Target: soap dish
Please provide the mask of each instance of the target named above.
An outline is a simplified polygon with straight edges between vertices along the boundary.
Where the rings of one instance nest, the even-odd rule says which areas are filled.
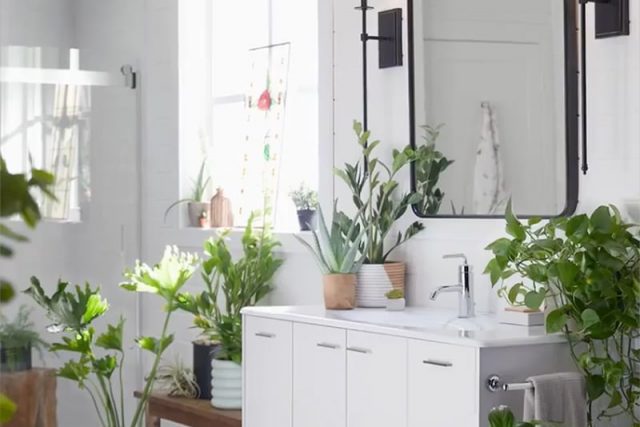
[[[499,313],[498,317],[499,323],[531,327],[532,326],[543,326],[545,322],[544,312],[540,311],[533,311],[525,308],[513,307],[508,307]]]

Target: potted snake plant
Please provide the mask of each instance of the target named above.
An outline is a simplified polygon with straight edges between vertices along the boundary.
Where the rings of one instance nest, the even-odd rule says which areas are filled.
[[[368,230],[361,244],[365,255],[364,262],[358,273],[357,284],[357,305],[361,307],[385,307],[386,303],[385,293],[393,289],[405,289],[405,262],[390,260],[390,256],[398,247],[423,230],[424,226],[419,220],[412,223],[403,231],[399,231],[395,239],[389,240],[394,224],[404,216],[410,206],[422,201],[423,196],[417,192],[400,193],[397,175],[416,160],[416,153],[409,145],[401,151],[394,149],[392,165],[388,165],[373,155],[381,141],[370,141],[370,132],[363,130],[361,123],[354,121],[354,130],[367,167],[360,161],[354,164],[346,164],[344,168],[335,170],[336,175],[344,181],[352,193],[352,199],[356,207],[360,212],[354,221],[363,229]],[[343,219],[348,222],[349,218]]]
[[[340,227],[343,221],[339,220],[346,215],[337,211],[337,204],[334,203],[333,214],[330,232],[321,208],[318,209],[319,220],[318,225],[318,231],[312,230],[313,239],[311,245],[300,236],[295,236],[314,256],[323,275],[324,296],[325,308],[338,310],[353,309],[356,304],[356,286],[357,278],[356,274],[364,262],[364,254],[361,250],[361,244],[367,232],[367,228],[360,228],[353,220],[346,231]]]
[[[203,159],[196,180],[192,180],[192,193],[190,197],[178,200],[170,205],[166,210],[164,214],[165,221],[169,213],[173,208],[182,204],[187,203],[189,223],[190,227],[204,228],[209,226],[210,222],[209,214],[210,206],[210,202],[206,199],[206,195],[211,179],[206,173],[206,168],[207,160]]]

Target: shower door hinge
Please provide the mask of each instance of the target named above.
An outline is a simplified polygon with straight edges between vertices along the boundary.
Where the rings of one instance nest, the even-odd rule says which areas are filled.
[[[125,78],[125,86],[131,89],[137,89],[137,72],[134,71],[133,66],[126,64],[121,67],[121,72]]]

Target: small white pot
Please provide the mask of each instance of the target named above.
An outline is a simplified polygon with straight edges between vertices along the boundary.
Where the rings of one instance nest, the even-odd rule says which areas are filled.
[[[231,361],[215,360],[212,360],[212,395],[211,402],[212,406],[222,409],[242,409],[242,370],[241,365]]]
[[[386,306],[387,311],[402,311],[404,310],[406,306],[406,302],[405,298],[401,298],[399,299],[387,299]]]

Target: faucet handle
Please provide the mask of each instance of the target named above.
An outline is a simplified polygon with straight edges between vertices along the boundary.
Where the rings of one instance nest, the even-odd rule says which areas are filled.
[[[448,254],[443,256],[443,259],[463,259],[464,261],[464,265],[468,265],[468,261],[466,255],[462,253],[456,253],[454,254]]]

